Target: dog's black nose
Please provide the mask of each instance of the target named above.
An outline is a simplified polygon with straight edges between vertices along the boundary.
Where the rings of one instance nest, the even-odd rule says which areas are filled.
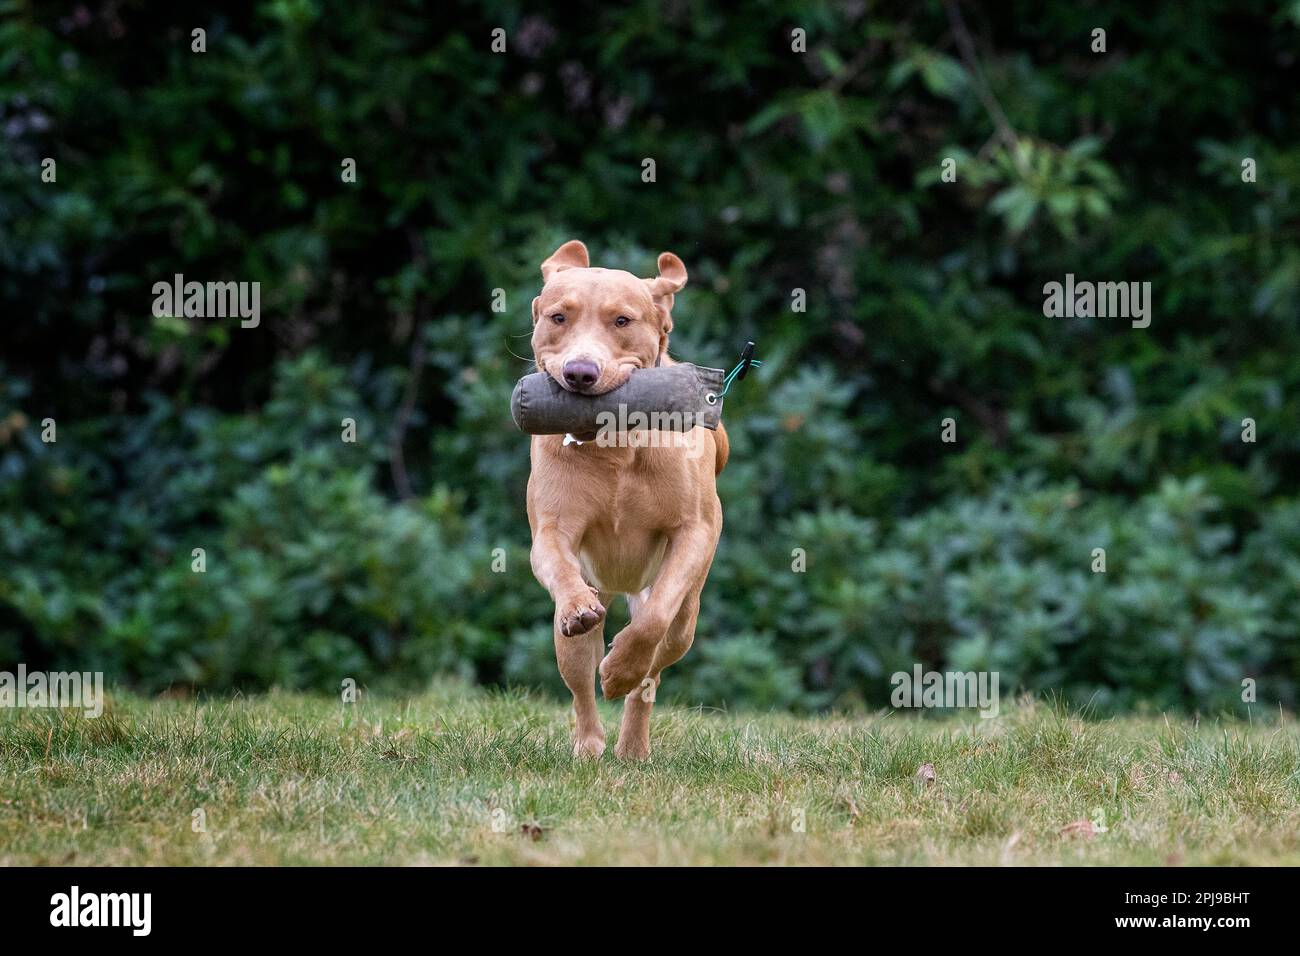
[[[599,366],[593,361],[586,359],[579,359],[566,362],[563,367],[563,373],[566,383],[572,388],[580,390],[588,389],[596,383],[600,375]]]

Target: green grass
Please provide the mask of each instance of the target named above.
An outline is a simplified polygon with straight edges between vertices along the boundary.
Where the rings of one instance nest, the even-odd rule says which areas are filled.
[[[1153,718],[1087,721],[1042,704],[1021,703],[996,719],[920,720],[891,715],[802,719],[776,715],[735,715],[658,707],[651,734],[655,752],[647,764],[623,764],[610,749],[599,762],[576,762],[570,755],[567,707],[541,698],[440,685],[413,699],[369,697],[351,708],[323,698],[284,694],[201,702],[117,697],[97,721],[46,710],[0,713],[0,864],[932,864],[1300,864],[1300,733],[1290,718],[1266,726]],[[1061,830],[1085,817],[1103,820],[1107,829],[1090,837]],[[207,834],[192,832],[197,808],[205,814]],[[935,782],[918,782],[917,770],[929,762]],[[618,708],[607,706],[606,727],[616,727]]]

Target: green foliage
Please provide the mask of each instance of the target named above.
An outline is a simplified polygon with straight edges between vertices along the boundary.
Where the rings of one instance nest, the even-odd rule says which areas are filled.
[[[900,524],[886,537],[848,513],[827,511],[798,517],[778,536],[784,541],[807,541],[810,557],[806,583],[780,566],[789,558],[773,553],[768,572],[785,592],[783,604],[797,619],[773,618],[785,660],[799,659],[813,683],[838,703],[886,704],[889,675],[920,661],[927,667],[999,671],[1003,685],[1046,692],[1057,690],[1105,709],[1148,703],[1164,707],[1207,705],[1227,707],[1240,698],[1240,679],[1258,674],[1265,663],[1261,640],[1284,606],[1259,594],[1246,565],[1228,557],[1233,531],[1214,520],[1215,505],[1198,479],[1181,484],[1172,480],[1131,506],[1083,493],[1075,486],[1005,486],[982,498],[959,498]],[[1106,572],[1092,571],[1094,548],[1106,550]],[[1267,546],[1262,532],[1246,543],[1249,549]],[[809,628],[821,636],[816,640],[795,637]]]
[[[336,686],[341,678],[443,673],[556,688],[545,597],[527,569],[526,441],[509,425],[507,395],[527,364],[538,263],[564,239],[583,237],[599,264],[647,273],[662,248],[682,254],[692,279],[676,303],[675,355],[723,366],[753,337],[766,364],[727,399],[733,458],[720,483],[727,521],[694,649],[662,691],[693,703],[806,708],[886,702],[889,673],[911,665],[1000,668],[1005,685],[1062,692],[1101,707],[1239,707],[1241,679],[1257,677],[1261,703],[1295,705],[1300,679],[1300,195],[1294,14],[1257,3],[1134,11],[1125,3],[966,6],[976,70],[941,5],[635,4],[523,13],[516,5],[360,5],[298,0],[232,12],[216,3],[161,10],[0,3],[0,600],[0,660],[103,668],[142,687]],[[262,324],[151,315],[151,285],[180,273],[193,280],[261,281]],[[1069,273],[1083,280],[1152,282],[1153,323],[1043,317],[1042,286]],[[1109,53],[1090,53],[1091,30],[1107,28]],[[488,52],[495,26],[507,30],[508,54]],[[791,52],[792,27],[808,30],[808,53]],[[207,54],[189,51],[194,26],[207,29]],[[938,440],[945,417],[957,420],[957,444]],[[44,418],[58,421],[58,443],[39,440]],[[640,182],[642,158],[657,160],[657,182]],[[57,182],[41,182],[42,158],[57,159]],[[356,421],[356,444],[339,441],[343,418]],[[1107,549],[1107,573],[1089,570],[1096,547]],[[807,551],[807,573],[791,571],[792,549]],[[356,159],[357,182],[342,182],[342,159]],[[1242,442],[1242,419],[1255,420],[1258,441]]]

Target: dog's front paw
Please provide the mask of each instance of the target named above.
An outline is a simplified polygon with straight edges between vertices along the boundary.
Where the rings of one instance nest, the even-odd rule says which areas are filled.
[[[622,636],[616,640],[612,649],[601,662],[599,669],[602,691],[606,699],[612,700],[624,697],[641,685],[653,661],[656,644],[648,641],[636,641]]]
[[[575,636],[588,632],[603,620],[606,612],[604,607],[597,598],[598,592],[593,588],[589,588],[591,595],[570,601],[557,608],[556,619],[562,635],[567,636]]]

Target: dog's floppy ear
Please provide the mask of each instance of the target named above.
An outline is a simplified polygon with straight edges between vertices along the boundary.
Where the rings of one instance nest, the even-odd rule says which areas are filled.
[[[680,258],[671,252],[664,252],[657,259],[659,274],[656,278],[643,280],[647,285],[655,305],[661,311],[664,322],[664,332],[671,331],[672,326],[671,311],[674,301],[674,295],[684,287],[688,278],[686,269]]]
[[[587,268],[590,262],[587,247],[579,240],[570,240],[558,248],[549,258],[542,262],[541,269],[544,283],[557,272],[571,268]]]

